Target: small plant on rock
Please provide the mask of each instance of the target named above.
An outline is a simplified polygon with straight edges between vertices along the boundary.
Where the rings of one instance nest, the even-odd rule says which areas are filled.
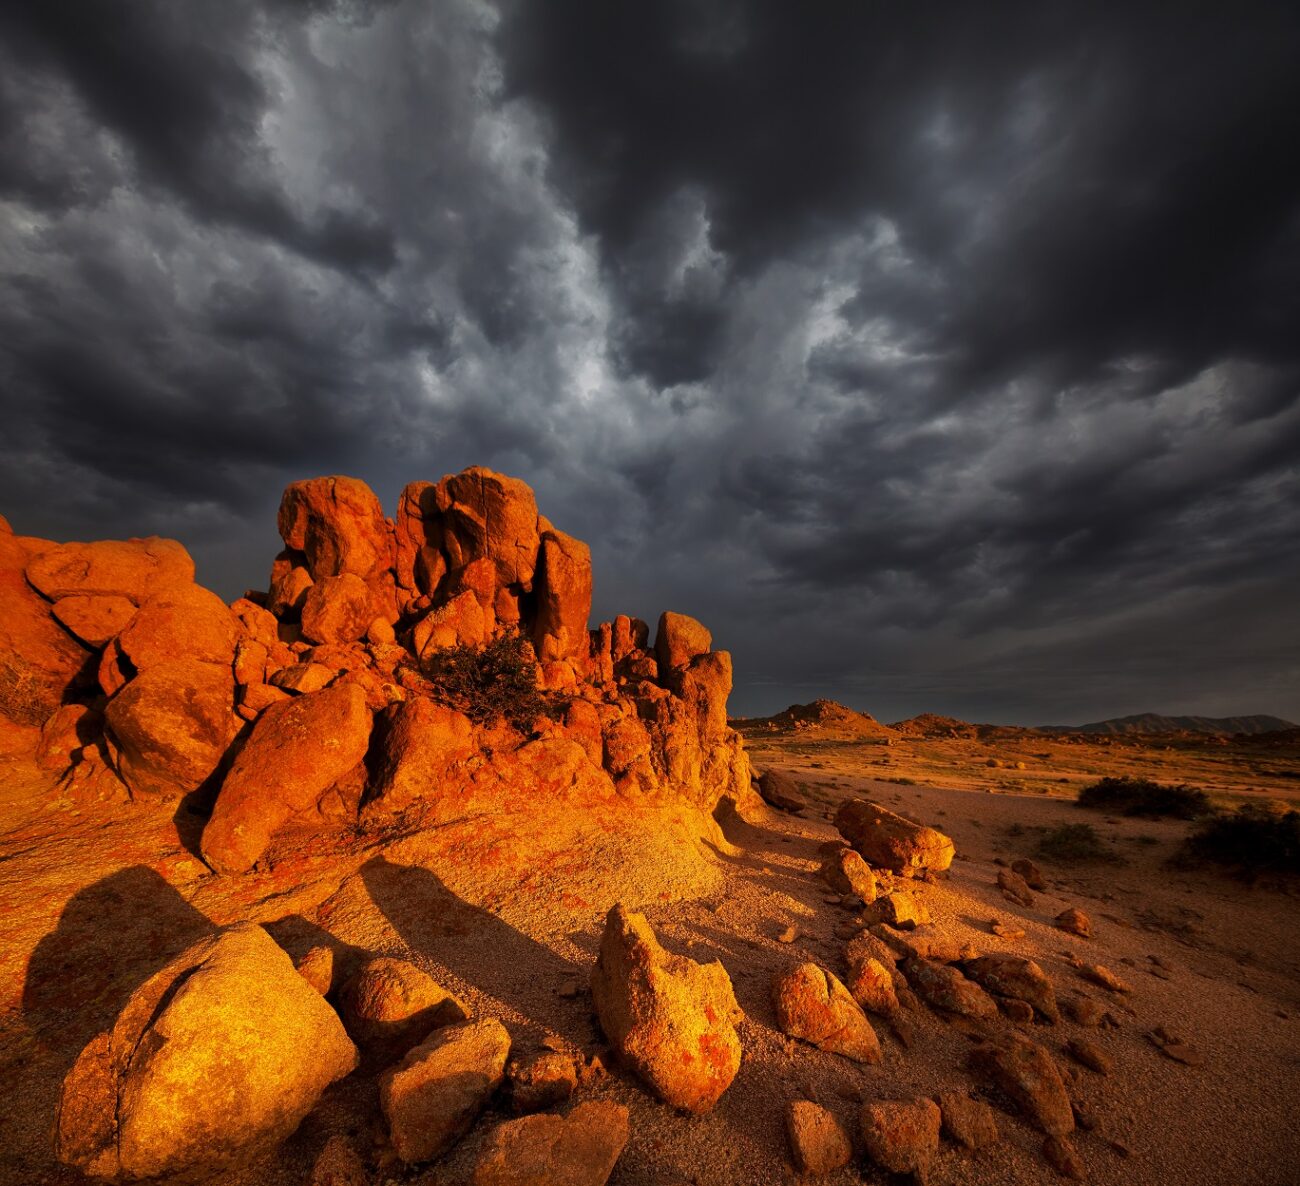
[[[522,733],[530,732],[539,716],[555,717],[559,705],[537,688],[537,658],[528,640],[514,633],[495,639],[480,648],[462,645],[449,647],[439,651],[427,672],[433,698],[463,713],[476,724],[488,725],[502,718]]]

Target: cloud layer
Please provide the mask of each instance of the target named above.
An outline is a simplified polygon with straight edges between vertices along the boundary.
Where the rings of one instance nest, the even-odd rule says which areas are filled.
[[[598,614],[694,612],[737,657],[736,712],[759,712],[827,694],[891,719],[922,710],[1029,723],[1153,711],[1300,714],[1300,223],[1300,20],[1291,6],[1259,4],[1225,15],[1067,5],[954,6],[941,21],[862,4],[837,10],[763,2],[660,5],[148,2],[113,9],[49,0],[0,15],[0,505],[20,531],[69,538],[161,532],[186,541],[205,581],[228,596],[266,580],[279,489],[294,478],[339,471],[368,479],[391,509],[403,483],[484,462],[532,482],[549,517],[594,545]]]

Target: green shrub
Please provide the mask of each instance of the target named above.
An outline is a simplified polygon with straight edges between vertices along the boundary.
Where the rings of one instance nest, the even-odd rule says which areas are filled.
[[[1125,815],[1152,818],[1170,817],[1189,820],[1212,810],[1210,801],[1203,791],[1184,785],[1164,785],[1147,779],[1123,777],[1106,777],[1080,791],[1077,800],[1078,806],[1119,812]]]
[[[528,640],[518,635],[504,635],[479,648],[460,645],[439,650],[426,671],[433,698],[465,714],[476,724],[489,724],[502,719],[521,732],[530,732],[538,716],[554,716],[558,710],[556,702],[537,688],[537,666],[534,651]]]
[[[1093,827],[1087,824],[1073,824],[1059,827],[1043,835],[1038,842],[1037,851],[1040,856],[1060,863],[1115,862],[1119,859],[1116,854],[1101,838]]]
[[[1250,807],[1245,807],[1230,815],[1219,816],[1205,823],[1187,840],[1185,848],[1189,857],[1234,867],[1242,873],[1300,873],[1300,812],[1292,810],[1280,815]]]

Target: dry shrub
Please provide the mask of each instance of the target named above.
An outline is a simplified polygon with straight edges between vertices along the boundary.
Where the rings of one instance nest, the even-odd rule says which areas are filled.
[[[1165,817],[1192,819],[1210,812],[1213,806],[1204,792],[1186,785],[1165,785],[1146,779],[1123,777],[1106,777],[1080,791],[1077,800],[1078,806],[1118,812],[1127,816],[1139,816],[1152,819]]]

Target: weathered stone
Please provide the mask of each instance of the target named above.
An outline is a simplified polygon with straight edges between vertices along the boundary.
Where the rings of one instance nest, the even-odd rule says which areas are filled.
[[[1095,1027],[1100,1024],[1104,1011],[1103,1007],[1097,1002],[1088,997],[1080,996],[1074,996],[1065,998],[1062,1008],[1069,1020],[1077,1024],[1087,1027]]]
[[[780,1029],[786,1034],[807,1041],[825,1051],[842,1055],[859,1062],[871,1064],[880,1062],[882,1057],[879,1041],[869,1021],[846,987],[832,974],[809,961],[777,975],[772,983],[772,999]]]
[[[663,951],[644,916],[617,905],[609,912],[591,982],[594,1006],[602,1028],[616,1053],[667,1103],[693,1113],[709,1112],[734,1078],[741,1061],[741,1044],[734,1027],[743,1015],[736,1002],[729,977],[720,962],[704,965]]]
[[[410,1050],[398,1065],[382,1073],[379,1083],[381,1108],[388,1123],[394,1152],[407,1165],[427,1161],[445,1153],[468,1131],[501,1082],[510,1047],[509,1034],[496,1018],[454,1024],[436,1030],[426,1041]]]
[[[482,607],[472,591],[465,590],[444,604],[430,610],[416,625],[413,632],[414,651],[423,662],[431,660],[439,650],[455,646],[480,646],[488,640],[487,624]]]
[[[710,632],[696,620],[686,615],[666,611],[660,615],[654,648],[660,671],[666,673],[675,669],[687,667],[695,657],[710,652],[712,640]]]
[[[795,1168],[802,1174],[828,1174],[846,1166],[852,1158],[852,1146],[848,1135],[833,1113],[812,1101],[794,1100],[787,1103],[785,1113],[786,1127]]]
[[[442,545],[449,567],[455,570],[483,556],[491,560],[496,568],[498,585],[531,588],[536,569],[540,540],[536,503],[532,490],[522,481],[476,465],[457,474],[444,476],[434,490],[434,499],[441,516]]]
[[[101,736],[103,719],[101,714],[82,704],[69,704],[56,709],[43,724],[36,754],[37,765],[45,771],[62,772],[72,763],[73,757],[83,747],[94,743]]]
[[[1060,1176],[1075,1180],[1083,1180],[1086,1175],[1082,1161],[1072,1144],[1060,1135],[1049,1135],[1044,1142],[1043,1149],[1044,1157]]]
[[[295,965],[297,972],[323,997],[333,990],[336,964],[334,949],[327,944],[318,944],[305,952]]]
[[[1078,1062],[1099,1074],[1108,1075],[1114,1069],[1114,1059],[1096,1043],[1083,1038],[1075,1037],[1068,1040],[1066,1048],[1069,1054]]]
[[[935,829],[916,824],[869,800],[856,799],[842,803],[836,814],[835,823],[842,836],[874,867],[886,868],[905,876],[911,876],[923,869],[942,871],[950,867],[956,849],[951,839]]]
[[[885,964],[876,959],[869,958],[854,960],[850,958],[848,975],[845,982],[854,1000],[864,1009],[883,1016],[891,1016],[899,1009],[899,1002],[894,988],[893,975]]]
[[[362,1159],[349,1139],[341,1134],[330,1137],[313,1164],[311,1186],[370,1186],[370,1178]]]
[[[1022,878],[1029,889],[1040,892],[1045,892],[1048,887],[1046,878],[1041,869],[1032,861],[1026,858],[1019,858],[1012,861],[1010,870]]]
[[[897,929],[910,930],[930,923],[931,919],[928,908],[919,899],[901,890],[875,900],[868,914],[870,918]]]
[[[808,806],[800,791],[798,785],[790,776],[778,771],[770,770],[763,773],[758,780],[759,793],[763,800],[771,806],[783,811],[796,812]]]
[[[954,1141],[968,1149],[973,1150],[989,1146],[997,1142],[1000,1136],[996,1116],[992,1108],[982,1101],[976,1100],[964,1091],[950,1090],[939,1095],[938,1099],[942,1120],[942,1130]]]
[[[937,1152],[941,1120],[940,1108],[931,1100],[923,1097],[911,1100],[886,1100],[870,1102],[863,1106],[860,1117],[862,1137],[868,1156],[877,1164],[891,1173],[911,1173],[916,1182],[923,1184],[927,1181],[932,1161]]]
[[[533,634],[539,660],[545,662],[584,655],[588,645],[587,623],[590,613],[592,594],[592,574],[590,550],[586,544],[563,533],[553,530],[545,533],[541,539],[536,586],[537,612]]]
[[[127,598],[119,595],[74,595],[57,600],[52,607],[53,615],[61,624],[81,641],[91,647],[101,647],[128,626],[136,612],[136,605]]]
[[[92,1040],[64,1081],[57,1122],[56,1152],[60,1160],[94,1176],[118,1179],[150,1177],[231,1166],[293,1132],[327,1086],[356,1067],[356,1053],[335,1013],[295,971],[289,958],[259,926],[245,923],[199,942],[135,990],[111,1031]]]
[[[1077,908],[1072,907],[1066,909],[1056,916],[1055,924],[1060,930],[1086,938],[1090,938],[1092,934],[1091,923],[1087,915]]]
[[[1073,1131],[1075,1124],[1069,1098],[1055,1062],[1043,1047],[1015,1032],[1008,1032],[995,1041],[978,1046],[971,1054],[972,1064],[984,1073],[1022,1109],[1030,1120],[1049,1135],[1063,1136]]]
[[[134,795],[176,798],[198,789],[215,773],[241,723],[234,713],[234,683],[230,667],[182,658],[154,665],[130,681],[110,702],[105,711],[106,725],[116,747],[116,768]]]
[[[157,592],[175,585],[193,584],[195,570],[193,561],[183,546],[174,540],[151,537],[121,541],[109,540],[58,545],[40,553],[26,566],[26,576],[31,585],[48,599],[56,601],[74,595],[97,596],[121,596],[138,606]]]
[[[304,554],[308,571],[313,581],[346,573],[369,579],[392,567],[394,556],[393,538],[377,497],[366,483],[351,477],[329,476],[291,483],[284,491],[278,515],[278,528],[287,548]]]
[[[578,1066],[572,1054],[551,1050],[544,1050],[513,1058],[507,1068],[506,1077],[511,1107],[516,1114],[532,1113],[545,1110],[567,1102],[578,1089]]]
[[[176,584],[156,594],[143,603],[127,627],[116,639],[117,646],[135,670],[141,673],[155,666],[182,658],[226,665],[232,665],[238,630],[237,622],[224,602],[214,593],[197,585]]]
[[[956,968],[929,960],[908,958],[901,966],[910,986],[932,1007],[963,1016],[979,1019],[995,1018],[998,1013],[996,1004],[980,986],[964,976]]]
[[[1079,968],[1080,975],[1089,980],[1114,993],[1126,994],[1132,991],[1131,986],[1106,967],[1099,964],[1082,964]]]
[[[295,620],[299,618],[306,599],[314,583],[310,574],[305,566],[294,565],[272,580],[268,597],[268,610],[277,617]]]
[[[337,676],[338,672],[323,664],[312,662],[299,662],[280,668],[269,678],[270,685],[288,693],[303,695],[320,691],[327,687]]]
[[[1060,1022],[1060,1013],[1051,981],[1038,964],[1027,959],[1007,954],[994,954],[964,961],[961,968],[964,974],[989,992],[1001,996],[1025,1001],[1044,1019],[1053,1023]]]
[[[336,576],[329,576],[318,579],[307,592],[301,607],[301,622],[303,638],[316,643],[350,643],[362,639],[376,615],[371,590],[362,578],[353,573],[346,572]]]
[[[565,1115],[536,1115],[502,1123],[492,1130],[474,1160],[471,1180],[474,1186],[605,1186],[629,1136],[628,1108],[610,1101],[593,1101],[580,1104]]]
[[[342,684],[267,707],[257,719],[247,740],[224,779],[212,815],[202,835],[203,858],[220,873],[246,872],[260,859],[275,832],[294,815],[311,809],[328,788],[362,761],[368,746],[372,720],[362,689],[352,684]]]
[[[997,884],[1005,899],[1019,905],[1027,907],[1034,904],[1034,896],[1023,878],[1012,870],[1005,869],[999,871],[997,875]]]
[[[877,895],[877,884],[875,876],[866,861],[852,848],[844,847],[825,857],[819,873],[832,890],[841,894],[855,894],[867,904],[874,903]]]
[[[370,812],[394,813],[422,799],[437,795],[450,766],[475,752],[472,723],[462,713],[418,696],[387,709],[381,718],[383,731],[378,763],[372,783]]]
[[[469,1019],[469,1012],[460,1001],[414,964],[398,958],[376,957],[365,962],[345,984],[340,995],[340,1010],[349,1034],[370,1060],[385,1061],[399,1057],[427,1038],[432,1030]]]
[[[41,726],[77,686],[86,682],[94,669],[92,655],[63,629],[52,617],[49,605],[29,587],[19,566],[24,556],[17,556],[12,564],[0,566],[0,715],[20,725]]]

